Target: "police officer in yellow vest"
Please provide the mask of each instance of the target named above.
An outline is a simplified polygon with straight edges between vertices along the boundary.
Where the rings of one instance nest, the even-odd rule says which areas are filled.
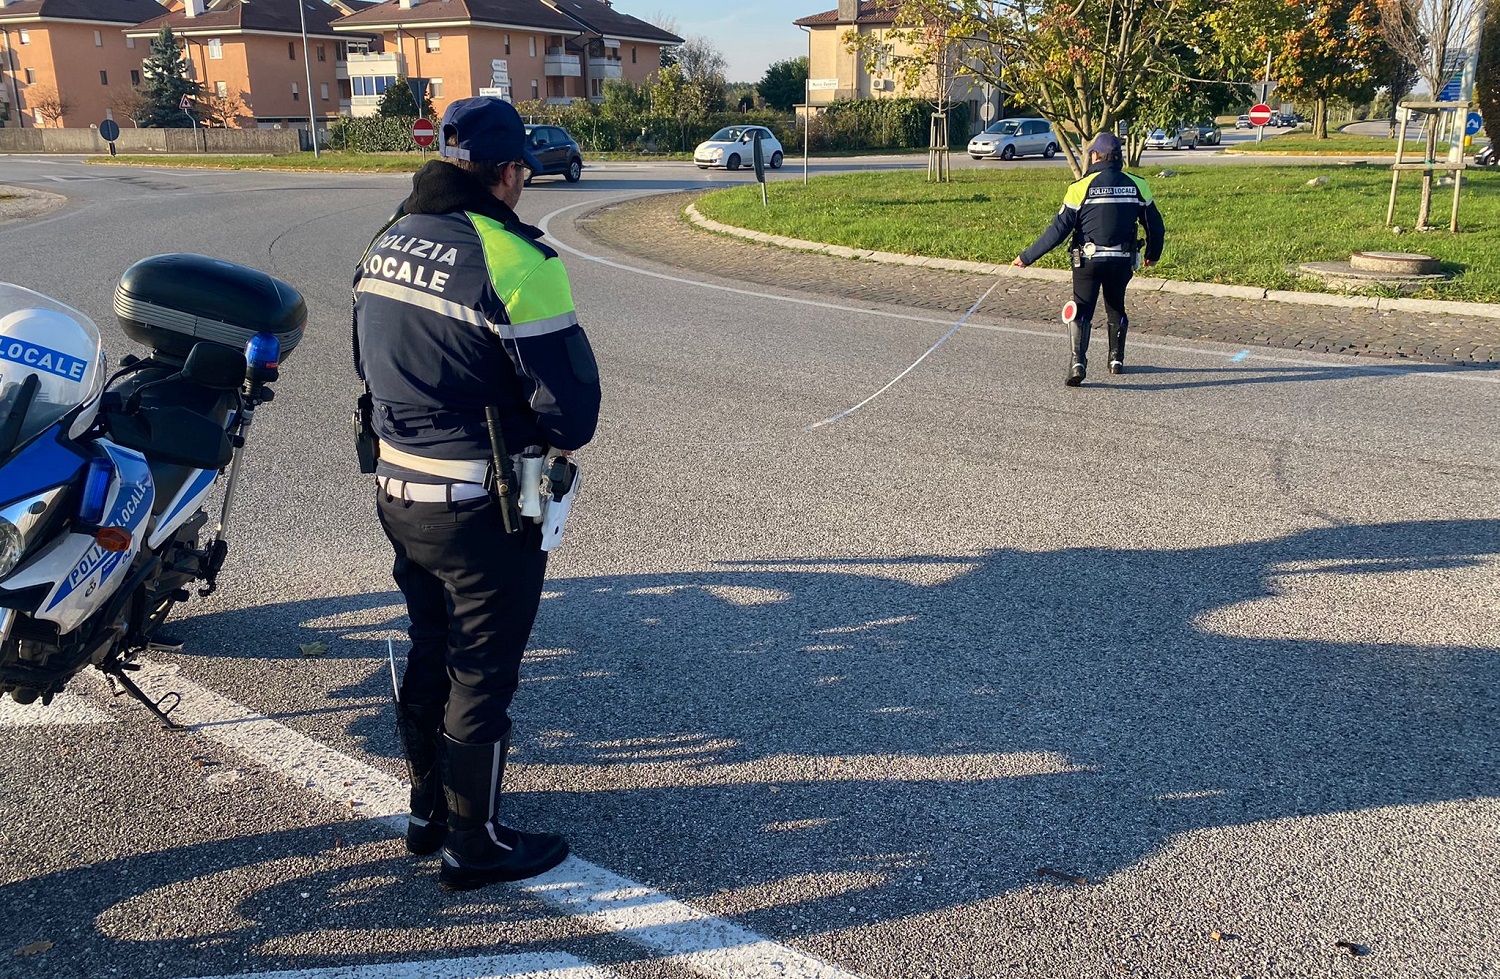
[[[1069,186],[1062,207],[1050,227],[1011,264],[1021,267],[1029,266],[1066,239],[1071,239],[1074,298],[1078,310],[1071,325],[1071,366],[1064,383],[1076,387],[1085,380],[1092,319],[1102,289],[1109,330],[1109,372],[1123,374],[1127,320],[1124,297],[1139,253],[1136,226],[1143,225],[1146,235],[1143,265],[1150,268],[1160,258],[1164,241],[1164,225],[1147,182],[1122,171],[1122,144],[1112,133],[1100,133],[1089,147],[1089,168],[1084,177]]]
[[[515,453],[577,450],[593,437],[601,401],[597,364],[575,313],[568,276],[556,253],[514,212],[529,170],[540,171],[515,108],[498,98],[472,98],[449,104],[440,123],[441,157],[418,171],[397,219],[375,237],[355,276],[355,357],[373,401],[370,424],[379,439],[376,503],[381,524],[395,552],[393,575],[407,602],[411,647],[398,694],[398,729],[413,784],[406,845],[415,854],[443,849],[440,881],[451,890],[540,875],[566,858],[567,844],[559,834],[521,832],[502,824],[498,809],[511,725],[508,711],[540,598],[546,563],[539,526],[530,519],[511,520],[495,487],[496,461]]]

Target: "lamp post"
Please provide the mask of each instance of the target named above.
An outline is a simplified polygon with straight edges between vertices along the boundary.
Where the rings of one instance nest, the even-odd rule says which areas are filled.
[[[310,58],[305,13],[307,0],[297,0],[300,18],[308,101],[310,130],[315,160],[319,158],[319,151],[314,108],[314,96],[312,87],[310,67]]]

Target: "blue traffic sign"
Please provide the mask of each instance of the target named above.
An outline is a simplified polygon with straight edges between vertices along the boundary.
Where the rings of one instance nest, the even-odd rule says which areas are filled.
[[[109,118],[100,123],[98,129],[100,134],[106,141],[113,142],[118,138],[120,131],[117,123]]]
[[[1461,84],[1461,78],[1455,77],[1444,86],[1439,94],[1438,101],[1445,102],[1449,102],[1458,100],[1460,94]]]
[[[1467,117],[1465,128],[1465,134],[1471,136],[1475,135],[1479,132],[1483,125],[1482,116],[1476,112],[1470,112]]]

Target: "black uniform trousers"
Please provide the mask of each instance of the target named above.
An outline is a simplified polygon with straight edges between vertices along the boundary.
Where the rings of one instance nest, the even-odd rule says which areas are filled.
[[[498,743],[512,727],[508,710],[519,683],[519,668],[539,606],[548,554],[540,549],[541,529],[530,520],[523,520],[524,529],[516,534],[505,534],[498,505],[489,497],[453,502],[410,502],[391,497],[377,487],[377,508],[381,524],[395,551],[393,576],[407,603],[411,648],[399,695],[403,704],[445,706],[444,731],[456,741],[475,744]]]
[[[1077,306],[1076,322],[1080,328],[1081,337],[1075,337],[1075,363],[1085,363],[1090,330],[1101,290],[1103,295],[1108,327],[1110,359],[1120,359],[1128,323],[1125,310],[1125,297],[1127,286],[1133,276],[1133,264],[1128,258],[1092,259],[1085,258],[1081,267],[1073,270],[1074,299]]]

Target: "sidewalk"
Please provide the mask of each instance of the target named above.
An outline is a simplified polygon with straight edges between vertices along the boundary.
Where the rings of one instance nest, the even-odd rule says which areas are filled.
[[[1374,299],[1314,294],[1315,305],[1166,291],[1159,280],[1141,278],[1131,289],[1129,307],[1132,335],[1182,338],[1443,364],[1500,364],[1500,319],[1406,309],[1378,310]],[[578,229],[613,249],[682,269],[736,280],[875,303],[899,304],[963,315],[994,281],[994,275],[929,267],[886,264],[775,247],[707,231],[690,224],[682,213],[703,191],[649,197],[589,212],[578,221]],[[1059,326],[1059,310],[1072,293],[1063,272],[1057,278],[1005,277],[980,312]]]

